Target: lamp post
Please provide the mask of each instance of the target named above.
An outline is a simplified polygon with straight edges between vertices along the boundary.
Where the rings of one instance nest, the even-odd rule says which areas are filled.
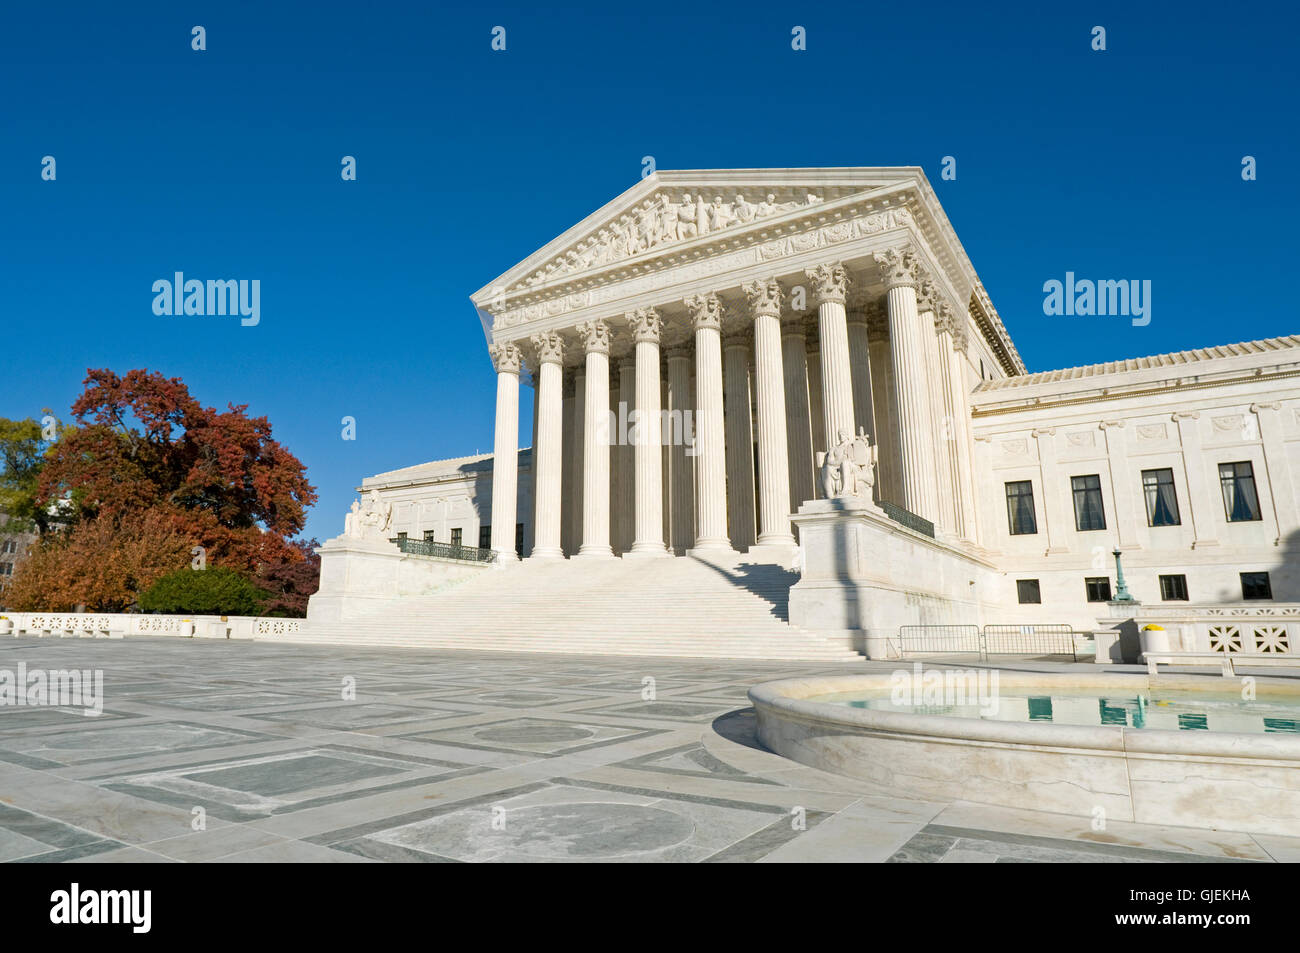
[[[1135,601],[1127,587],[1123,573],[1121,561],[1121,552],[1117,547],[1113,552],[1116,564],[1116,578],[1117,590],[1113,602],[1130,603]]]

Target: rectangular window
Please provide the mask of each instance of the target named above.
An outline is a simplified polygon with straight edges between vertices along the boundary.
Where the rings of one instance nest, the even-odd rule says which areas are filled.
[[[1076,523],[1076,530],[1081,531],[1093,531],[1106,529],[1099,474],[1071,477]]]
[[[425,542],[435,542],[435,530],[425,530],[423,533],[423,537]]]
[[[1219,464],[1220,481],[1227,519],[1231,522],[1261,520],[1262,518],[1251,462]]]
[[[1088,602],[1109,602],[1112,597],[1110,581],[1108,577],[1089,577],[1085,579],[1086,597]]]
[[[1272,596],[1269,572],[1242,572],[1240,576],[1242,588],[1242,600],[1272,600]]]
[[[1020,604],[1041,604],[1041,596],[1039,580],[1035,579],[1029,579],[1025,580],[1016,580],[1018,600]]]
[[[1037,533],[1032,484],[1031,480],[1005,483],[1009,529],[1010,535],[1025,535]]]
[[[491,529],[490,525],[481,525],[479,529],[479,540],[478,547],[482,549],[491,549]]]
[[[1150,527],[1179,525],[1181,523],[1172,469],[1142,470],[1142,481],[1146,504],[1148,523]]]
[[[1159,581],[1162,601],[1187,601],[1188,597],[1186,579],[1185,575],[1159,575]]]
[[[451,529],[451,545],[456,546],[462,546],[462,528],[457,527]]]
[[[404,541],[408,538],[408,534],[405,532],[400,532],[396,534],[398,539]]]

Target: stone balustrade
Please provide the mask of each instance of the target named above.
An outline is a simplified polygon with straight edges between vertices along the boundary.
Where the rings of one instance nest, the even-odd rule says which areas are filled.
[[[1293,654],[1300,639],[1300,603],[1270,603],[1255,606],[1238,605],[1195,604],[1178,606],[1160,605],[1145,605],[1134,608],[1133,617],[1139,629],[1147,625],[1158,625],[1169,631],[1170,651],[1242,653]]]
[[[12,612],[0,613],[0,636],[106,637],[119,638],[130,636],[163,636],[238,639],[269,639],[298,632],[303,620],[298,618],[121,613]]]

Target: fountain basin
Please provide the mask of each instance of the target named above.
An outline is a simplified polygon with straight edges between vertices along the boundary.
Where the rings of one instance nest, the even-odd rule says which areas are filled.
[[[1091,819],[1095,830],[1109,820],[1300,836],[1300,734],[1254,733],[1012,721],[859,707],[815,699],[829,695],[888,696],[898,676],[883,674],[777,680],[757,685],[748,692],[757,716],[759,740],[773,752],[810,766],[866,781],[881,794],[931,800],[958,800],[1078,815]],[[1134,696],[1174,692],[1193,693],[1211,703],[1225,703],[1241,696],[1237,681],[1225,692],[1217,680],[1191,676],[1041,674],[999,671],[998,690],[1009,695]],[[1270,684],[1257,686],[1259,699],[1300,706],[1300,687]]]

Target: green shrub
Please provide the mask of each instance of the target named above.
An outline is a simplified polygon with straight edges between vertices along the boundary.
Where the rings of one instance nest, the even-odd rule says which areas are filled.
[[[185,568],[171,572],[162,577],[140,597],[140,608],[147,612],[178,613],[213,615],[258,615],[268,593],[255,585],[243,575],[220,566],[200,570]]]

